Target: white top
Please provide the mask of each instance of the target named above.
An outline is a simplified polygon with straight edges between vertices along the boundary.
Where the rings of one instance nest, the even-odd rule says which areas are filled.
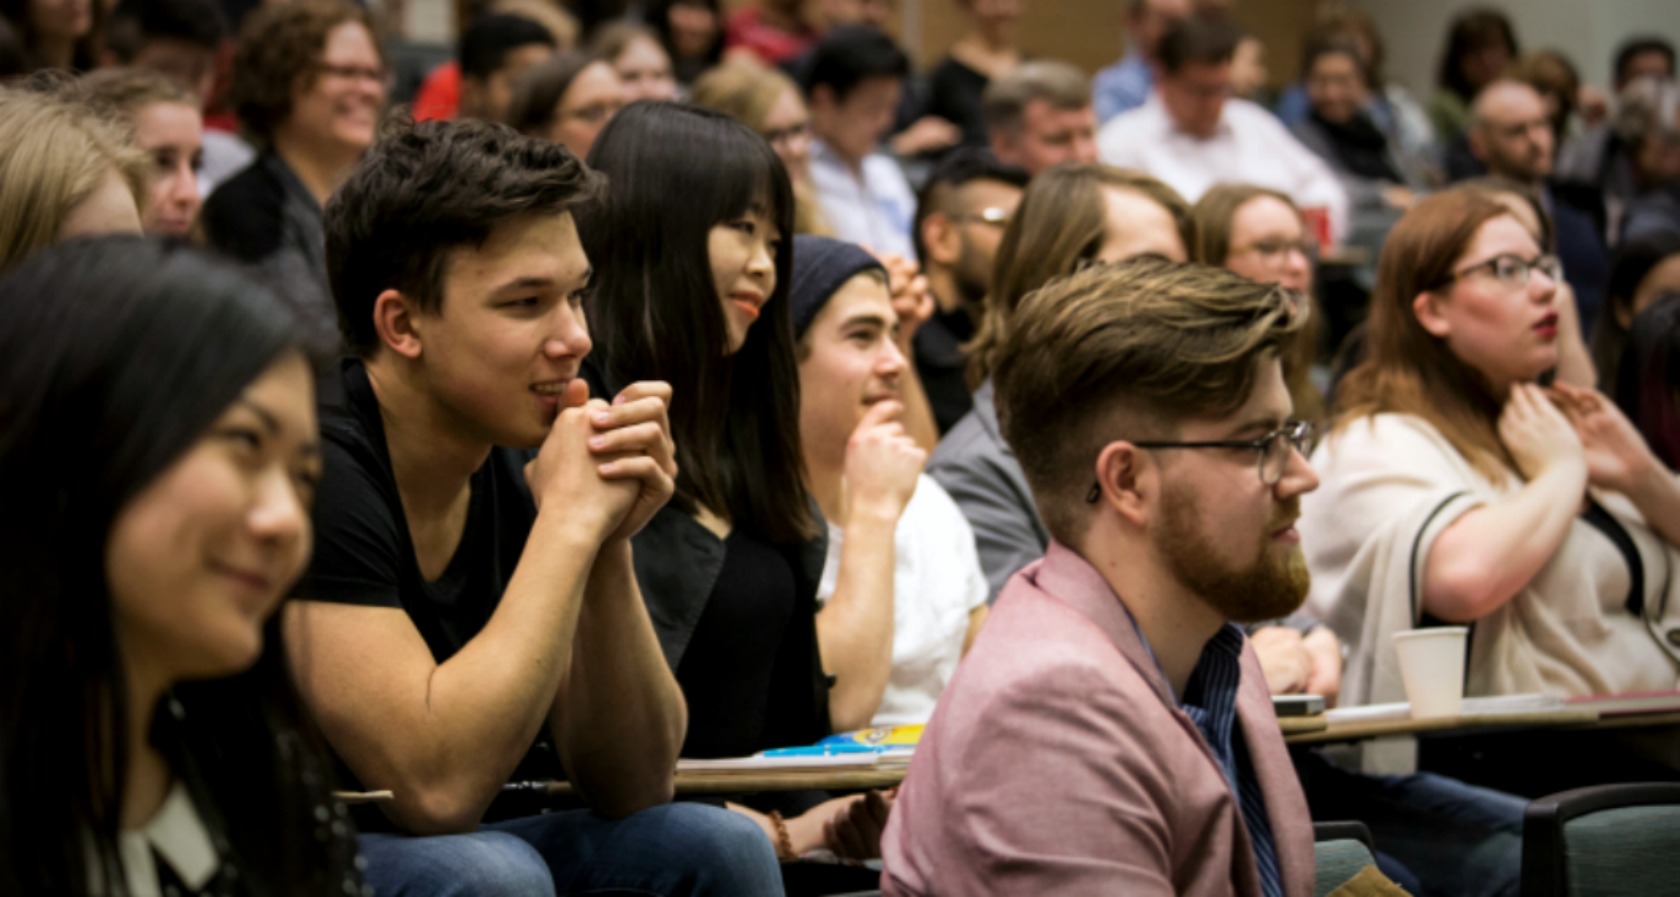
[[[1100,129],[1097,140],[1099,158],[1106,164],[1143,171],[1169,184],[1192,204],[1213,185],[1223,182],[1249,183],[1275,189],[1288,195],[1302,208],[1329,207],[1334,241],[1339,244],[1347,235],[1349,200],[1331,168],[1298,141],[1269,111],[1249,101],[1236,98],[1227,99],[1216,134],[1204,140],[1179,130],[1167,114],[1157,92],[1140,108],[1116,116]]]
[[[1302,498],[1298,527],[1311,580],[1307,609],[1327,621],[1349,621],[1394,612],[1409,621],[1410,580],[1420,575],[1433,541],[1403,523],[1457,493],[1463,493],[1432,525],[1434,533],[1477,506],[1505,498],[1523,486],[1515,475],[1498,485],[1481,475],[1429,422],[1411,415],[1388,413],[1349,422],[1322,442],[1311,459],[1322,485]],[[1608,536],[1578,518],[1550,561],[1518,595],[1474,624],[1466,693],[1473,696],[1539,692],[1566,696],[1680,688],[1680,668],[1643,621],[1625,610],[1632,582],[1628,563]],[[1643,559],[1647,608],[1672,603],[1674,550],[1643,524],[1625,496],[1593,490],[1593,497],[1621,522]],[[1362,632],[1338,630],[1353,652],[1392,652],[1392,644],[1361,645]],[[1392,563],[1370,563],[1382,540],[1395,550]],[[1417,574],[1408,569],[1413,544],[1421,551]],[[1350,602],[1383,602],[1384,608],[1348,606]]]
[[[822,213],[837,239],[857,244],[878,252],[896,254],[912,261],[916,259],[911,233],[916,204],[915,197],[902,171],[894,160],[882,153],[872,153],[863,160],[860,172],[852,169],[821,141],[813,140],[810,161],[811,178]]]
[[[938,698],[958,665],[971,611],[987,603],[989,591],[979,563],[972,531],[952,498],[933,480],[924,473],[895,530],[894,616],[893,663],[887,686],[871,726],[926,724]],[[820,608],[834,592],[844,532],[830,523],[828,551],[817,596]]]
[[[117,847],[127,890],[131,897],[161,897],[159,861],[168,864],[175,877],[193,893],[205,888],[221,865],[211,837],[195,808],[186,788],[178,779],[154,817],[141,829],[119,831]],[[100,887],[97,874],[91,880],[95,888]]]

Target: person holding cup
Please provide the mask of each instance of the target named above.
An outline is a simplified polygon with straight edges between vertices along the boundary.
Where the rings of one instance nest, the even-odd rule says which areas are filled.
[[[1384,248],[1371,308],[1369,355],[1341,384],[1332,430],[1313,458],[1324,488],[1303,500],[1300,528],[1313,583],[1307,605],[1351,645],[1343,687],[1346,704],[1403,699],[1393,633],[1442,623],[1471,625],[1464,693],[1477,696],[1538,692],[1563,696],[1674,689],[1680,682],[1680,649],[1662,617],[1672,586],[1664,574],[1680,541],[1680,487],[1613,403],[1600,393],[1559,383],[1548,390],[1536,382],[1558,357],[1557,263],[1506,206],[1477,191],[1455,189],[1422,200],[1399,221]]]

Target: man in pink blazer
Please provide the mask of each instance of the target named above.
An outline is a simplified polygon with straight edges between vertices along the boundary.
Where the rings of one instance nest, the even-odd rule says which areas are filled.
[[[1276,619],[1299,606],[1308,582],[1294,527],[1298,497],[1318,484],[1305,458],[1311,428],[1295,423],[1278,353],[1300,326],[1295,305],[1282,291],[1210,268],[1143,260],[1088,269],[1029,295],[1011,319],[994,380],[1003,433],[1023,467],[1053,541],[1045,558],[1015,575],[941,700],[920,744],[883,838],[883,890],[890,895],[968,894],[1306,897],[1314,884],[1312,824],[1253,651],[1234,622]]]

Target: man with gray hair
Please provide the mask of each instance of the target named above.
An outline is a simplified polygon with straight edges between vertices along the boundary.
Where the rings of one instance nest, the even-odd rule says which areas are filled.
[[[1089,83],[1079,70],[1066,62],[1046,60],[1025,63],[989,84],[982,97],[982,113],[991,149],[998,161],[1025,169],[1030,176],[1059,163],[1096,161],[1096,120]]]

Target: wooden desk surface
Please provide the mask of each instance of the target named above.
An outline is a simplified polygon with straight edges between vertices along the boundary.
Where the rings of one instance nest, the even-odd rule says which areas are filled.
[[[1311,744],[1365,740],[1379,737],[1433,733],[1452,734],[1508,729],[1594,726],[1600,722],[1596,710],[1570,708],[1557,710],[1471,714],[1419,719],[1408,718],[1354,721],[1342,723],[1332,722],[1319,731],[1291,734],[1286,731],[1286,741],[1291,744]]]

